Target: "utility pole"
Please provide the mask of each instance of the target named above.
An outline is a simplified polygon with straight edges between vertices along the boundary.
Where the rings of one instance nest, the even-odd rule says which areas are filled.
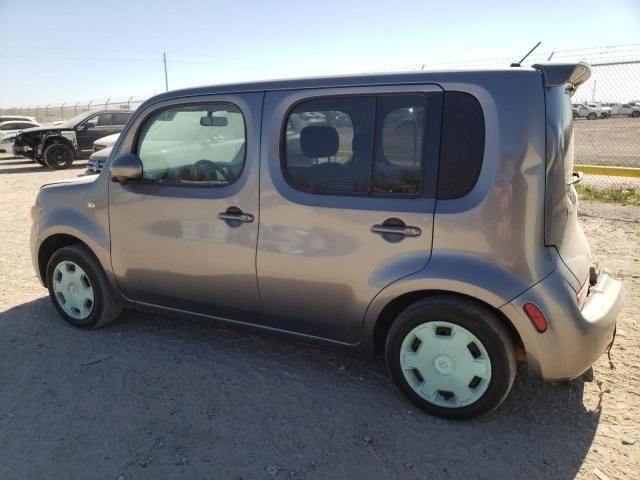
[[[166,52],[163,52],[164,73],[165,77],[165,86],[167,92],[168,90],[168,80],[167,69]]]

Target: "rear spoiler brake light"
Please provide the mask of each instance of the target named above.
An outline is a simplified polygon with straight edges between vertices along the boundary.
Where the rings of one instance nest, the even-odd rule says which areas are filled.
[[[540,70],[543,76],[545,87],[558,87],[569,83],[574,91],[580,85],[588,80],[591,75],[591,68],[589,64],[585,62],[578,62],[576,63],[546,63],[533,65],[533,68]]]

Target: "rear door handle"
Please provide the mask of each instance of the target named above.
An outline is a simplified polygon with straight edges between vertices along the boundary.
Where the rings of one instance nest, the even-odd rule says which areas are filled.
[[[418,236],[422,233],[420,228],[415,226],[396,226],[390,225],[376,224],[371,227],[371,231],[378,234],[387,235],[391,234],[394,235],[400,235],[408,237],[414,237]]]
[[[249,223],[254,221],[254,216],[250,214],[239,212],[222,212],[218,214],[218,218],[222,220],[229,221],[238,221],[242,222]]]

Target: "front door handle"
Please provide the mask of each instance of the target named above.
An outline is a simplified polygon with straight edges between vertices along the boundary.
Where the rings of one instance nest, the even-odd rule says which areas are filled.
[[[376,224],[371,227],[371,231],[378,234],[387,235],[401,235],[407,237],[415,237],[421,235],[422,232],[420,228],[415,226],[398,226],[392,225]]]
[[[254,221],[254,216],[250,214],[240,212],[236,212],[232,211],[232,212],[226,211],[228,212],[222,212],[218,214],[218,218],[222,220],[229,221],[237,221],[242,222],[249,223]]]

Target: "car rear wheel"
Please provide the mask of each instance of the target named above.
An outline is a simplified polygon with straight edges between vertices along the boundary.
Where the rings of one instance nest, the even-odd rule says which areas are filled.
[[[386,360],[391,376],[398,387],[411,402],[428,413],[446,418],[465,419],[488,413],[498,407],[509,393],[515,377],[516,361],[512,342],[506,329],[489,309],[470,300],[451,296],[440,296],[424,299],[410,306],[398,316],[389,333],[386,346]]]
[[[73,150],[68,145],[62,144],[52,144],[45,149],[44,154],[44,160],[47,166],[53,169],[65,169],[71,166],[75,158]]]
[[[116,319],[122,311],[121,305],[114,293],[98,261],[89,249],[83,245],[72,245],[58,250],[53,254],[48,262],[46,276],[50,298],[59,313],[67,322],[76,327],[83,328],[99,328]]]

